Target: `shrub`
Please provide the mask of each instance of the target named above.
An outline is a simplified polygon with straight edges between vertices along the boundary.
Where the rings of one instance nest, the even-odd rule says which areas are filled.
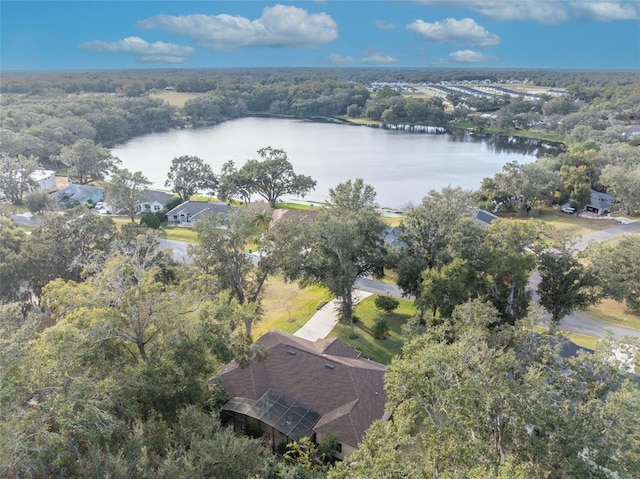
[[[25,197],[24,203],[32,214],[36,214],[40,213],[45,210],[51,209],[53,205],[53,201],[46,192],[42,191],[32,193],[31,195]]]
[[[165,213],[176,207],[182,203],[182,201],[180,197],[176,196],[167,201],[165,204]]]
[[[156,217],[157,217],[161,224],[167,221],[167,217],[166,214],[162,211],[158,211],[154,213]]]
[[[377,296],[375,300],[375,305],[378,309],[383,311],[387,313],[391,313],[397,308],[399,307],[399,300],[390,296]]]
[[[158,229],[160,226],[160,221],[157,216],[153,213],[147,213],[140,219],[140,223],[141,225],[145,225],[150,228],[154,229]]]
[[[389,327],[388,323],[385,318],[379,318],[376,322],[373,328],[373,334],[376,339],[386,339],[389,335]]]

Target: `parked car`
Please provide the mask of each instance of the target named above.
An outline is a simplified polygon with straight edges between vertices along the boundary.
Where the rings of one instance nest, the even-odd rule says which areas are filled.
[[[570,214],[574,214],[576,212],[576,208],[569,206],[563,206],[561,209],[562,212]]]
[[[104,207],[104,203],[103,201],[99,201],[95,204],[94,208],[99,209],[103,208]]]

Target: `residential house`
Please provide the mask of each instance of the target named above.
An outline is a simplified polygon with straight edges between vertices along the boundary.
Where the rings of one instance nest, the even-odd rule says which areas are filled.
[[[38,169],[33,172],[30,176],[31,180],[34,182],[34,186],[31,189],[32,192],[39,191],[46,191],[55,189],[57,184],[56,183],[55,171]]]
[[[58,205],[68,208],[89,203],[89,202],[94,204],[104,199],[104,188],[92,186],[84,185],[71,184],[66,187],[50,194],[50,196],[55,200]]]
[[[628,131],[627,136],[628,139],[631,140],[635,138],[640,135],[640,125],[636,124],[628,126],[627,131]]]
[[[269,227],[270,229],[279,223],[284,224],[289,221],[308,221],[312,222],[317,220],[320,211],[316,209],[302,210],[294,209],[281,208],[273,210]]]
[[[167,212],[167,219],[170,223],[174,223],[183,226],[191,226],[200,219],[209,215],[216,215],[220,213],[227,213],[231,211],[230,205],[224,202],[202,201],[186,201]]]
[[[313,342],[279,331],[271,330],[255,342],[266,354],[266,360],[255,359],[248,367],[243,368],[235,361],[224,366],[211,382],[218,382],[232,398],[221,409],[223,424],[232,426],[237,433],[262,438],[276,449],[289,442],[308,437],[320,444],[328,434],[336,434],[339,444],[336,456],[341,460],[353,452],[372,422],[379,419],[390,419],[385,411],[386,395],[383,384],[386,366],[361,357],[361,353],[338,338],[320,339]]]
[[[499,219],[499,217],[492,213],[482,209],[470,208],[471,215],[476,222],[477,223],[482,226],[488,226],[495,220]]]
[[[153,213],[161,211],[164,209],[166,203],[175,196],[175,195],[160,191],[152,190],[143,190],[143,193],[141,201],[136,208],[138,213]]]
[[[591,196],[589,204],[586,205],[584,209],[589,212],[593,213],[597,215],[604,215],[610,213],[612,207],[615,203],[615,197],[612,196],[605,193],[598,192],[594,190],[591,190]]]

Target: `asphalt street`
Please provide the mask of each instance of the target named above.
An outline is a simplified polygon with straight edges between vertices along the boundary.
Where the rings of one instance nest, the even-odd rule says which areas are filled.
[[[585,316],[578,311],[574,312],[562,319],[560,323],[560,328],[567,331],[600,337],[604,335],[606,330],[610,330],[615,338],[620,338],[626,336],[640,338],[640,331],[628,329],[599,322]],[[635,233],[640,233],[640,221],[635,221],[585,235],[581,237],[574,247],[577,251],[583,249],[594,243],[603,242],[624,234]],[[356,284],[356,289],[371,293],[388,295],[401,298],[403,293],[396,285],[384,283],[370,278],[360,278]],[[174,259],[181,263],[189,263],[193,260],[189,257],[187,249],[190,243],[175,240],[159,239],[159,243],[164,247],[171,249]],[[11,218],[17,223],[32,226],[37,226],[38,220],[27,215],[16,215]],[[529,287],[534,293],[540,278],[536,271],[532,275]],[[253,262],[258,263],[258,256],[252,255]]]

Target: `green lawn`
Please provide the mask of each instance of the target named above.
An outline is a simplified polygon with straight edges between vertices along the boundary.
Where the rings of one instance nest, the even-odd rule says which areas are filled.
[[[418,313],[411,300],[400,300],[400,306],[394,313],[388,314],[380,311],[374,306],[375,294],[361,301],[356,308],[356,313],[358,320],[355,325],[356,339],[350,339],[350,326],[338,323],[328,337],[339,337],[353,347],[362,352],[364,357],[383,364],[390,364],[392,358],[400,354],[405,339],[401,333],[401,328],[407,321]],[[385,317],[390,327],[390,338],[383,340],[375,339],[371,333],[376,321],[379,317]]]
[[[563,213],[558,208],[542,208],[538,217],[533,219],[538,219],[554,229],[551,233],[551,238],[555,240],[564,237],[581,236],[585,234],[621,225],[615,220],[589,218]],[[524,221],[530,218],[517,218]]]
[[[332,299],[332,295],[324,288],[317,286],[312,286],[300,288],[297,283],[287,283],[280,277],[270,277],[267,282],[263,302],[264,317],[254,328],[253,337],[257,338],[272,329],[293,333],[303,326],[320,307]]]
[[[606,299],[591,307],[581,313],[590,318],[606,324],[609,324],[635,330],[640,330],[640,314],[628,311],[624,302],[620,302],[610,299]]]

